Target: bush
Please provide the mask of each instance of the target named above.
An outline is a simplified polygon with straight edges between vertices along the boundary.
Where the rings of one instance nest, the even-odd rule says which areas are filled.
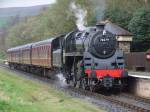
[[[134,13],[133,17],[129,23],[128,27],[130,31],[134,34],[132,49],[134,51],[145,51],[149,49],[150,47],[150,8],[142,8],[138,10]]]
[[[131,50],[134,51],[146,51],[149,47],[150,49],[150,7],[150,1],[138,0],[106,0],[105,18],[106,19],[108,19],[113,22],[121,26],[126,29],[130,30],[130,32],[134,34],[133,42],[131,46],[132,47]]]
[[[0,59],[5,59],[6,57],[6,53],[4,51],[0,51]]]
[[[54,4],[50,5],[50,7],[38,15],[33,17],[26,18],[25,20],[19,21],[21,22],[17,24],[11,28],[10,29],[8,33],[7,40],[7,45],[9,45],[9,47],[20,45],[33,42],[38,41],[52,37],[54,37],[61,34],[64,34],[71,31],[76,29],[75,19],[74,15],[70,9],[70,3],[74,0],[56,0],[58,1]],[[88,25],[90,25],[93,23],[94,19],[90,17],[95,17],[93,16],[94,14],[93,7],[91,5],[92,2],[89,0],[77,0],[76,3],[80,5],[82,8],[87,10],[87,15],[85,19],[86,19]]]

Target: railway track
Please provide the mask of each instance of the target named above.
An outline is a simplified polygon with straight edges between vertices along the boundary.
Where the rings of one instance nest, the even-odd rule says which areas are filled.
[[[146,103],[150,104],[150,100],[148,99],[137,96],[127,93],[122,93],[120,94],[119,95],[119,96],[123,96],[128,98],[135,99],[137,101]]]
[[[143,108],[133,104],[118,100],[118,99],[115,98],[117,97],[110,96],[106,96],[101,94],[95,93],[88,91],[76,88],[69,87],[71,88],[68,89],[72,89],[71,90],[80,94],[82,94],[88,97],[92,97],[96,99],[106,99],[104,100],[108,101],[112,103],[115,103],[116,104],[124,107],[132,110],[136,112],[150,112],[150,109]]]
[[[94,99],[101,100],[105,100],[114,104],[119,105],[125,108],[127,108],[136,112],[150,112],[150,109],[148,109],[138,106],[134,104],[129,103],[122,101],[117,98],[118,97],[122,97],[122,96],[134,99],[137,101],[146,103],[150,103],[150,100],[138,97],[124,93],[123,93],[118,96],[116,98],[116,96],[106,96],[102,94],[94,93],[89,91],[83,90],[79,88],[74,88],[69,86],[68,88],[67,86],[67,90],[74,92],[76,94],[78,94],[86,96]],[[52,81],[45,80],[44,81],[42,77],[42,80],[41,79],[41,78],[36,78],[40,80],[43,82],[44,82],[48,83]],[[8,66],[4,64],[0,64],[0,67],[5,68],[9,69],[8,68]],[[24,73],[26,72],[21,72],[17,70],[14,71],[18,72],[17,71],[20,73]],[[62,91],[66,91],[66,87],[65,89]],[[30,74],[26,75],[29,76],[29,75]],[[55,87],[58,88],[60,87]],[[54,83],[50,83],[52,84]]]

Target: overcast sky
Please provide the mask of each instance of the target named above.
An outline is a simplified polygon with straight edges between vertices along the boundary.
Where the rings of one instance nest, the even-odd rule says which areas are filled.
[[[33,6],[37,5],[50,4],[55,2],[55,0],[0,0],[0,8],[9,7],[20,7]]]

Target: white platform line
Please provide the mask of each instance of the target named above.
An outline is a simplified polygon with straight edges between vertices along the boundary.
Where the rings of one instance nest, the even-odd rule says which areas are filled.
[[[150,79],[150,76],[138,75],[129,74],[129,76],[135,77],[142,78]]]

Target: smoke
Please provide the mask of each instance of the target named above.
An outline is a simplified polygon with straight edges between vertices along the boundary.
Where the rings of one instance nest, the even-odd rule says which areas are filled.
[[[96,15],[96,21],[98,22],[104,19],[104,12],[106,8],[106,0],[94,0],[94,3]]]
[[[71,10],[74,14],[76,18],[76,24],[79,30],[82,31],[87,27],[84,26],[88,23],[85,21],[86,14],[87,16],[87,11],[81,8],[80,5],[76,5],[75,2],[73,2],[70,4],[70,8]]]
[[[60,73],[56,75],[59,81],[60,82],[58,82],[61,87],[67,86],[65,77],[64,77],[62,73]]]

